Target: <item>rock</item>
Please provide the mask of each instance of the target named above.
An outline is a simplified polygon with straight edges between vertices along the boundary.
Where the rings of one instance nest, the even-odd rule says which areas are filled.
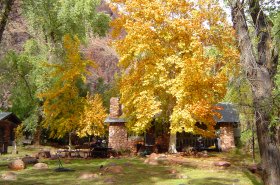
[[[16,173],[12,172],[7,172],[3,174],[1,175],[3,176],[1,176],[3,180],[17,180],[17,176]]]
[[[35,169],[48,169],[49,168],[47,164],[45,163],[36,163],[34,166]]]
[[[162,155],[158,156],[158,159],[167,159],[167,156],[164,154],[160,154]]]
[[[256,164],[254,164],[252,165],[247,167],[247,169],[253,173],[256,173],[258,169]]]
[[[116,182],[115,179],[111,178],[106,178],[104,181],[105,184],[114,184]]]
[[[157,159],[158,158],[158,154],[154,153],[150,154],[148,158],[151,159]]]
[[[214,165],[216,166],[223,167],[227,167],[231,166],[231,163],[226,161],[217,161],[219,162],[215,162]]]
[[[261,164],[253,164],[251,165],[250,165],[246,168],[253,173],[261,173],[262,169]]]
[[[179,179],[187,179],[189,177],[187,175],[181,174],[176,174],[176,178]]]
[[[44,150],[37,153],[39,154],[35,155],[39,158],[51,158],[51,156],[50,151]]]
[[[124,170],[122,166],[116,165],[117,166],[113,166],[105,167],[104,171],[106,172],[115,174],[122,173]]]
[[[174,169],[171,169],[167,171],[169,172],[167,173],[174,174],[178,173],[178,171]]]
[[[57,154],[53,155],[51,155],[50,159],[53,160],[57,160],[59,158]]]
[[[156,159],[152,159],[148,158],[143,162],[150,165],[158,165],[159,164],[157,160]]]
[[[34,164],[38,163],[38,159],[34,157],[28,156],[24,157],[23,156],[22,161],[26,164],[24,165],[30,164]]]
[[[24,162],[20,159],[15,160],[13,161],[8,164],[8,168],[12,170],[21,170],[25,168],[26,167]]]
[[[82,179],[92,179],[97,178],[100,176],[98,174],[94,173],[84,172],[86,173],[83,173],[77,178]]]

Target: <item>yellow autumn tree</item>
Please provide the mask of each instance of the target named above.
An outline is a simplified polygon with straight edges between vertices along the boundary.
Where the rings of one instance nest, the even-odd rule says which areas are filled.
[[[87,97],[87,101],[85,105],[84,111],[81,118],[79,123],[78,136],[82,137],[90,135],[99,136],[103,135],[105,132],[104,121],[107,115],[105,108],[103,106],[102,97],[98,94],[97,94],[93,97],[92,97],[88,95]]]
[[[97,96],[92,100],[91,96],[84,97],[79,94],[78,81],[83,80],[84,82],[88,73],[87,66],[95,66],[95,62],[88,60],[83,60],[80,55],[79,50],[80,42],[77,37],[72,38],[70,35],[66,35],[63,40],[63,44],[65,52],[65,58],[60,64],[49,64],[49,66],[52,70],[51,76],[54,80],[54,81],[47,91],[38,96],[43,99],[43,112],[44,114],[43,127],[48,129],[50,132],[50,137],[60,138],[73,132],[90,133],[100,135],[104,129],[101,121],[103,122],[106,115],[99,96]],[[96,127],[91,126],[91,128],[96,130],[91,130],[83,128],[88,124],[96,124]],[[71,146],[71,141],[69,138],[69,143]],[[89,123],[90,121],[94,121],[93,123]],[[81,134],[83,137],[85,134]],[[90,110],[90,106],[92,106]]]
[[[159,118],[170,125],[170,152],[175,152],[176,132],[186,131],[210,137],[214,135],[214,128],[215,124],[214,115],[218,116],[216,104],[224,97],[229,74],[238,60],[238,54],[235,43],[233,30],[226,20],[226,15],[219,5],[218,1],[212,0],[185,1],[179,0],[112,0],[112,6],[119,16],[111,24],[114,28],[112,33],[115,38],[114,45],[120,57],[119,65],[123,69],[123,73],[120,90],[121,94],[121,101],[124,105],[124,114],[128,120],[127,127],[137,133],[146,131],[151,125],[152,119]],[[204,123],[208,129],[202,129],[196,122]]]

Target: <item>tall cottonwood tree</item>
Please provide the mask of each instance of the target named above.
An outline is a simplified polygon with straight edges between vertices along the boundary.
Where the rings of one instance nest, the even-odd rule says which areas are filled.
[[[114,37],[125,31],[125,37],[120,37],[114,44],[120,56],[120,65],[123,70],[123,74],[120,87],[121,101],[124,105],[124,113],[128,120],[127,126],[135,132],[144,132],[151,127],[152,120],[156,118],[170,125],[170,140],[169,149],[171,153],[176,152],[176,132],[186,131],[211,137],[214,133],[215,120],[213,115],[217,115],[215,104],[219,102],[225,96],[228,71],[233,63],[237,62],[238,56],[232,27],[227,23],[225,14],[216,1],[201,1],[162,0],[158,1],[142,0],[113,0],[112,5],[119,9],[119,17],[112,22]],[[203,129],[195,123],[199,121],[204,123],[207,129]]]
[[[260,5],[260,0],[254,0],[243,1],[238,0],[229,1],[231,7],[233,24],[239,42],[239,46],[241,54],[241,60],[242,66],[246,71],[248,80],[250,81],[253,93],[253,100],[256,113],[256,124],[259,147],[262,161],[263,173],[263,178],[265,185],[276,185],[280,183],[280,150],[278,145],[277,147],[277,140],[274,136],[276,129],[271,123],[272,119],[273,99],[272,93],[275,86],[274,82],[274,78],[277,71],[278,59],[278,54],[279,50],[273,40],[271,33],[272,23],[265,14]],[[249,10],[249,14],[251,18],[254,30],[257,39],[257,43],[255,46],[253,41],[250,37],[248,26],[248,22],[245,14],[245,10]]]
[[[71,132],[79,132],[81,136],[90,135],[101,135],[104,131],[104,126],[102,123],[106,116],[106,114],[99,96],[92,98],[89,96],[86,97],[82,96],[77,85],[80,80],[85,80],[87,74],[89,74],[88,67],[94,66],[95,62],[87,60],[83,60],[79,52],[80,40],[76,37],[72,38],[69,34],[64,37],[65,58],[61,64],[51,64],[49,68],[53,69],[51,75],[54,82],[50,86],[48,90],[39,95],[44,101],[43,106],[44,117],[43,122],[43,127],[48,129],[50,132],[50,136],[54,138],[60,138],[69,133],[69,144],[71,147]]]

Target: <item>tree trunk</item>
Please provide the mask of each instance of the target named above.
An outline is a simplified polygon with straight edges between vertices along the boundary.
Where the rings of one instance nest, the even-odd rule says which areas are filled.
[[[257,112],[257,119],[256,123],[258,139],[259,146],[262,162],[262,166],[263,172],[262,177],[265,185],[279,185],[280,183],[280,152],[276,142],[274,140],[273,142],[273,137],[269,131],[269,121],[270,116],[271,115],[267,114],[267,111],[259,110]]]
[[[176,133],[174,134],[175,133],[170,133],[169,148],[168,152],[171,153],[177,153],[176,146]]]
[[[33,141],[35,146],[36,145],[37,146],[41,144],[41,131],[42,133],[41,127],[42,126],[38,125],[34,134]]]
[[[14,0],[3,0],[3,3],[1,0],[0,10],[2,13],[2,8],[4,8],[4,11],[2,15],[1,14],[0,27],[0,42],[1,44],[3,33],[4,31],[8,20],[9,14],[11,10],[14,3]]]
[[[252,155],[253,161],[255,164],[255,131],[253,123],[252,125]]]
[[[69,146],[68,144],[70,151],[72,148],[72,143],[71,139],[72,135],[72,132],[69,133],[69,139],[68,137],[69,141]]]
[[[270,24],[261,9],[258,0],[249,0],[249,9],[254,25],[256,35],[258,39],[257,55],[255,55],[254,49],[249,33],[244,10],[245,5],[244,1],[236,0],[232,0],[230,3],[232,11],[233,26],[236,31],[237,37],[238,38],[241,57],[241,64],[243,68],[247,73],[248,80],[250,81],[253,93],[254,105],[256,113],[256,122],[257,136],[260,150],[263,172],[263,180],[265,185],[276,185],[280,184],[280,151],[278,147],[273,133],[276,129],[271,128],[270,122],[271,116],[271,110],[273,106],[272,96],[272,92],[274,85],[273,80],[277,70],[278,58],[278,49],[274,47],[270,33]]]

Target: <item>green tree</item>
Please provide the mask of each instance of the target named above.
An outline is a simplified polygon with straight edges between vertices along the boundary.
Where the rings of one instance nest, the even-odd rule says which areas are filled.
[[[85,41],[88,36],[105,36],[106,33],[109,27],[108,24],[110,19],[108,15],[101,13],[96,12],[96,7],[100,4],[100,0],[36,0],[24,0],[24,11],[28,21],[31,32],[34,36],[39,32],[47,42],[53,44],[57,43],[61,44],[64,35],[69,34],[73,36],[77,35],[79,39]]]

